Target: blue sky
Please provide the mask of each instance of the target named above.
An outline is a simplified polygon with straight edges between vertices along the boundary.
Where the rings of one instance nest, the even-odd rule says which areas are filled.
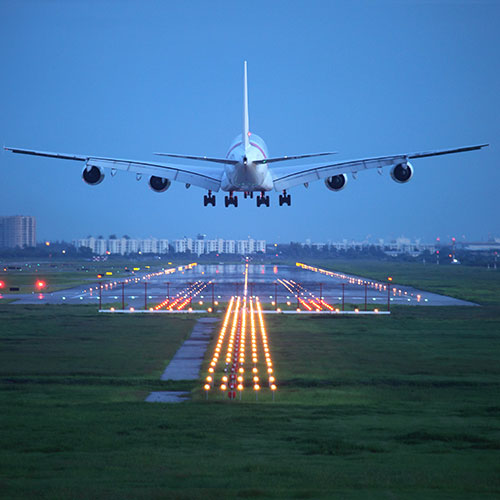
[[[257,1],[253,2],[79,1],[0,1],[0,45],[3,65],[0,81],[0,140],[4,145],[133,159],[154,160],[153,151],[222,156],[241,127],[243,60],[249,60],[250,129],[264,138],[272,156],[330,150],[339,151],[338,160],[490,142],[488,150],[414,161],[415,178],[403,186],[392,182],[387,169],[382,177],[371,171],[359,174],[341,193],[328,192],[322,181],[291,190],[293,207],[278,207],[276,193],[269,208],[255,208],[255,200],[241,200],[238,209],[224,207],[221,193],[215,209],[202,207],[203,190],[176,183],[164,194],[152,193],[144,179],[138,183],[133,174],[121,173],[92,188],[81,181],[81,163],[1,153],[0,158],[0,214],[37,215],[39,238],[65,239],[110,233],[175,238],[200,233],[228,238],[256,237],[283,242],[311,239],[317,241],[405,235],[431,240],[438,236],[477,239],[500,235],[498,204],[500,177],[497,146],[500,133],[500,30],[500,2],[413,2]]]

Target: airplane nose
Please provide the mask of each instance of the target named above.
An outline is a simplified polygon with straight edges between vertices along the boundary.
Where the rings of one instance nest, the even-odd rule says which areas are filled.
[[[247,165],[248,160],[246,154],[243,158],[243,161],[244,165]]]

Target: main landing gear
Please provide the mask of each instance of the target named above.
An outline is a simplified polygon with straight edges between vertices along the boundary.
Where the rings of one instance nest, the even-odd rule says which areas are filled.
[[[286,191],[283,191],[283,192],[282,196],[280,193],[279,198],[279,206],[286,204],[289,206],[291,205],[291,196],[289,193],[287,196]]]
[[[261,207],[259,206],[264,205],[268,207],[270,206],[270,199],[268,195],[266,196],[264,193],[264,191],[262,191],[260,196],[257,197],[256,200],[257,207]]]
[[[216,200],[215,195],[213,195],[211,191],[208,191],[208,195],[204,195],[204,198],[203,202],[205,207],[209,205],[211,205],[215,207],[216,203]]]
[[[231,191],[229,196],[225,196],[225,207],[230,207],[228,206],[232,205],[235,207],[239,206],[238,205],[238,197],[233,195],[233,192]]]

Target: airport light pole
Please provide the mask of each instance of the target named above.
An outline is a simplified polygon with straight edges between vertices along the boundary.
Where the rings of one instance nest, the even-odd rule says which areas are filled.
[[[366,281],[364,285],[365,289],[365,311],[367,311],[367,285]]]
[[[212,287],[211,285],[212,299],[212,309],[214,312],[215,303],[214,305],[215,299],[214,301],[215,296],[214,291],[214,282],[211,283]]]
[[[277,282],[275,282],[275,309],[276,311],[278,307],[277,304]]]
[[[147,310],[147,281],[145,281],[144,286],[145,284],[145,288],[144,305],[144,310]]]
[[[122,287],[122,296],[121,294],[122,302],[122,310],[124,310],[124,294],[125,282],[123,282],[121,283]]]
[[[390,312],[390,286],[393,279],[390,275],[388,278],[387,289],[388,293],[387,298],[387,311]]]
[[[166,299],[168,304],[170,301],[170,282],[165,282],[167,285],[167,294]]]
[[[100,280],[99,285],[99,310],[103,309],[102,308],[102,283]]]
[[[342,283],[342,311],[344,311],[345,307],[345,283]]]

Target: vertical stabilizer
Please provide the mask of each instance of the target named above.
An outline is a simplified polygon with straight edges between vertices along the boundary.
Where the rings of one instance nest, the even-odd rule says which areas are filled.
[[[248,104],[248,98],[247,75],[247,61],[244,61],[244,98],[243,121],[243,140],[244,146],[246,151],[249,146],[249,127]]]

